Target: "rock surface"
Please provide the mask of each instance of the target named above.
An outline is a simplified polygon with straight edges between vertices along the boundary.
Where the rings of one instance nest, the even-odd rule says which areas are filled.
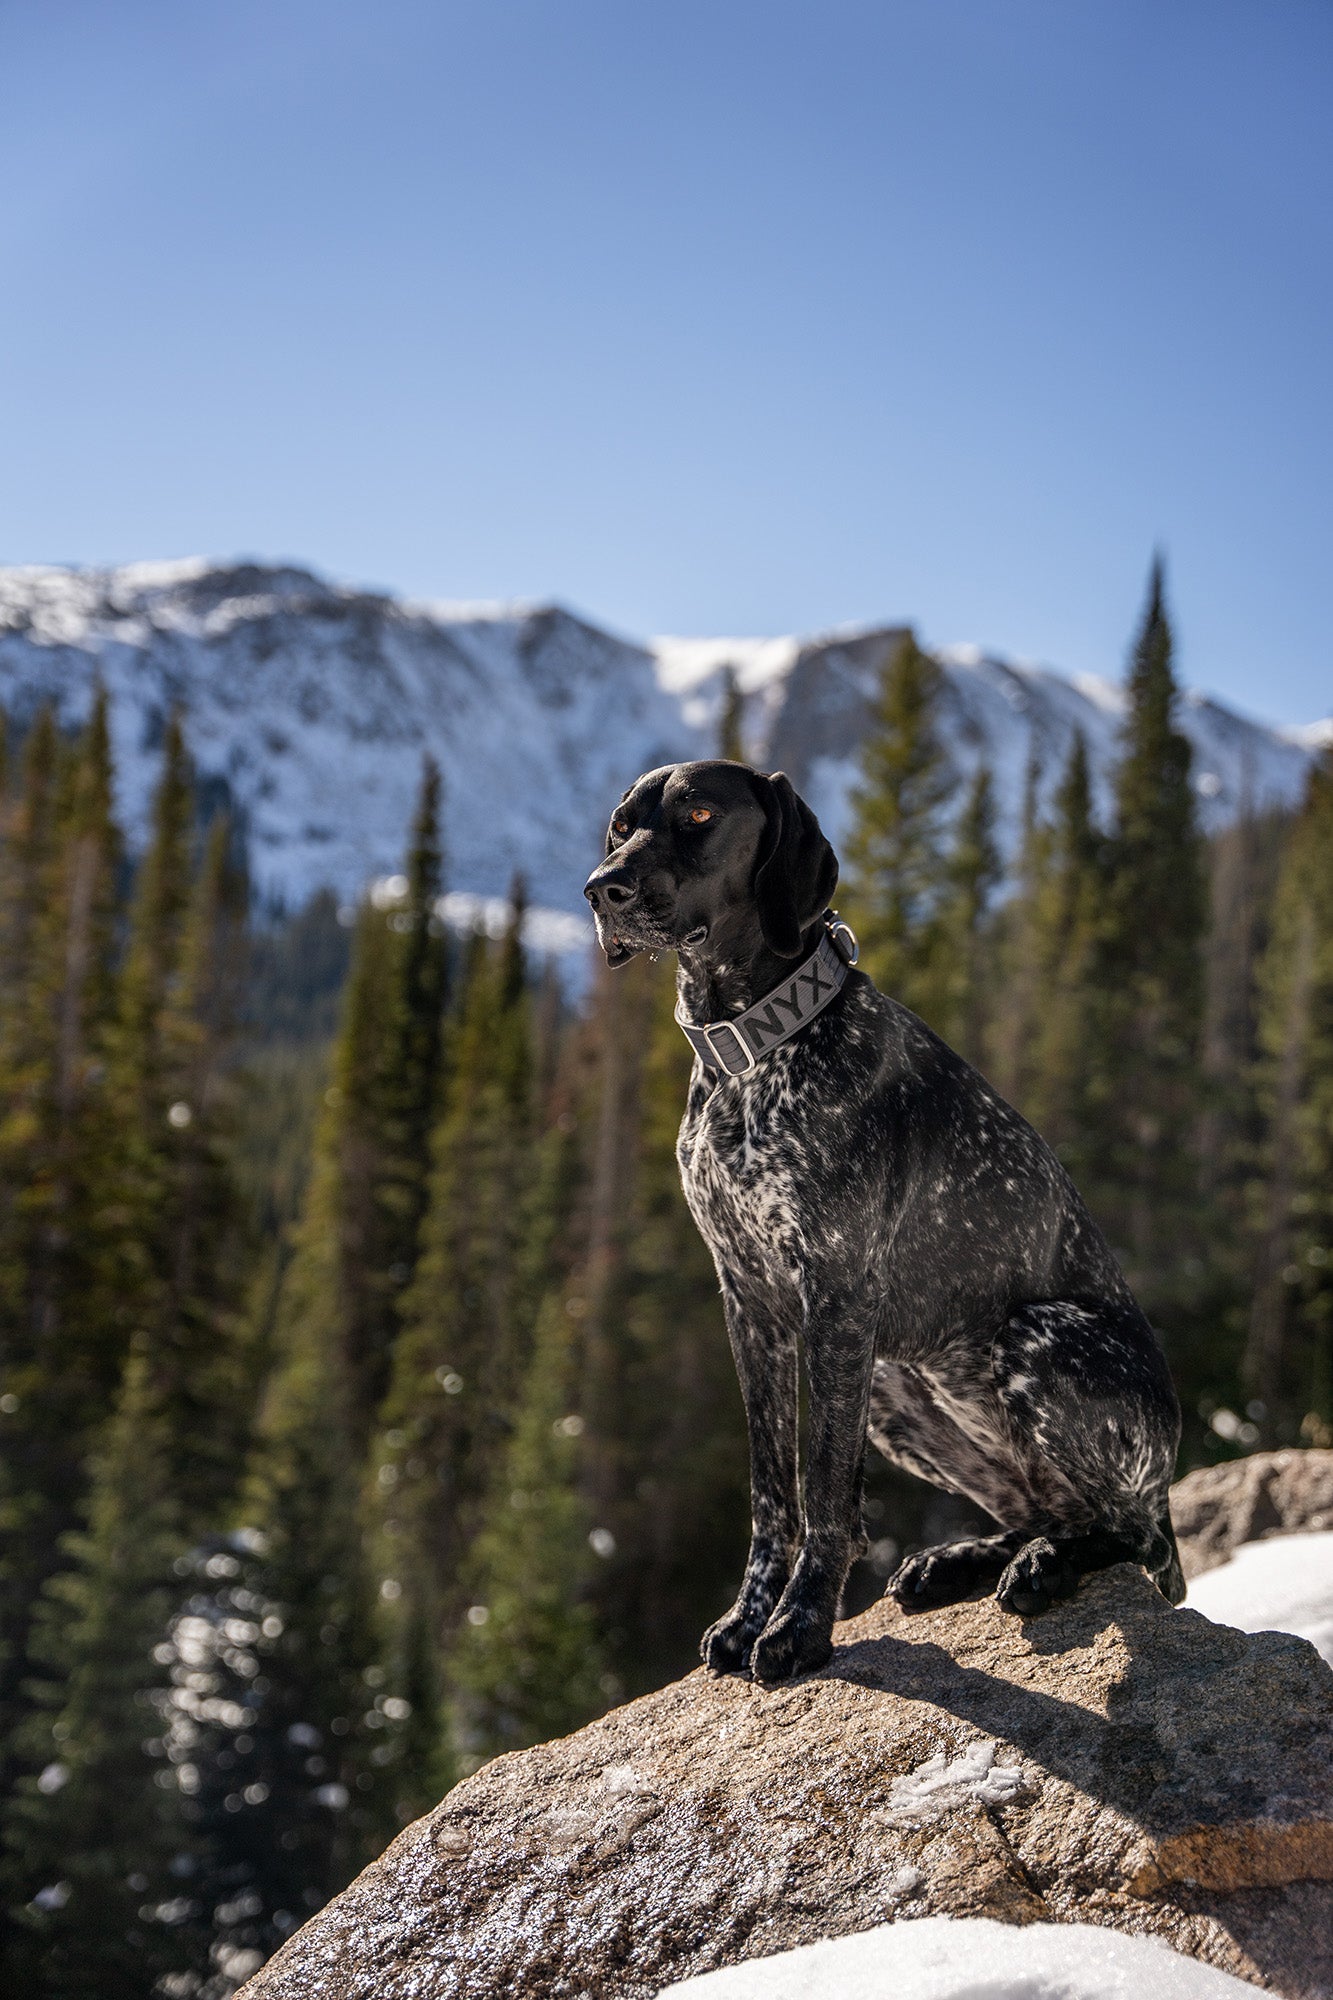
[[[908,1618],[887,1600],[837,1630],[835,1656],[819,1675],[778,1691],[698,1672],[561,1740],[498,1759],[458,1787],[293,1938],[243,1989],[245,2000],[496,2000],[502,1995],[647,1999],[673,1980],[901,1918],[942,1915],[1099,1924],[1147,1936],[1297,2000],[1333,1995],[1333,1674],[1307,1642],[1275,1632],[1246,1636],[1168,1606],[1139,1570],[1123,1566],[1096,1577],[1044,1617],[1018,1621],[985,1599]]]
[[[1187,1579],[1192,1579],[1226,1562],[1240,1545],[1287,1534],[1333,1529],[1333,1449],[1287,1449],[1253,1455],[1188,1474],[1171,1489],[1171,1511]]]

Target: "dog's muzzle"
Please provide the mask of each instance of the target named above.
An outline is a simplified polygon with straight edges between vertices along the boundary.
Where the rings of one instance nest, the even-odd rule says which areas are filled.
[[[614,967],[625,963],[644,947],[621,937],[619,927],[640,901],[641,887],[626,875],[623,869],[609,868],[603,863],[588,879],[583,892],[593,911],[599,939],[609,965]]]

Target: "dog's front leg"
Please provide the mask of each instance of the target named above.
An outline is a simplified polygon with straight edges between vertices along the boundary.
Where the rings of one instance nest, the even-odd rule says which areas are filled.
[[[822,1666],[832,1654],[831,1633],[847,1571],[859,1549],[861,1492],[873,1357],[873,1331],[853,1301],[829,1295],[808,1310],[804,1337],[809,1396],[808,1455],[805,1488],[806,1534],[800,1556],[775,1613],[754,1646],[750,1663],[755,1680],[776,1683]]]
[[[706,1632],[701,1643],[702,1658],[714,1671],[735,1672],[746,1668],[756,1639],[766,1626],[787,1584],[801,1536],[798,1454],[798,1383],[795,1329],[771,1323],[763,1312],[724,1286],[723,1298],[729,1337],[745,1405],[749,1438],[752,1517],[752,1540],[743,1582],[733,1607]]]

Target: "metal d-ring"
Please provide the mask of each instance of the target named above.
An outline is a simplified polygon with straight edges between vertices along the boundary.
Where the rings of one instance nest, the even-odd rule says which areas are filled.
[[[847,923],[832,912],[832,921],[828,927],[830,936],[839,954],[850,968],[857,965],[859,958],[859,942],[854,932]],[[839,940],[840,934],[846,939],[849,949],[844,949]]]

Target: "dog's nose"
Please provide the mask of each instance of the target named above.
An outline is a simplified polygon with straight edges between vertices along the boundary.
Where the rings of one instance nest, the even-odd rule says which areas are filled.
[[[585,885],[584,893],[594,910],[610,915],[621,913],[637,900],[639,893],[637,886],[616,875],[605,875],[597,870]]]

